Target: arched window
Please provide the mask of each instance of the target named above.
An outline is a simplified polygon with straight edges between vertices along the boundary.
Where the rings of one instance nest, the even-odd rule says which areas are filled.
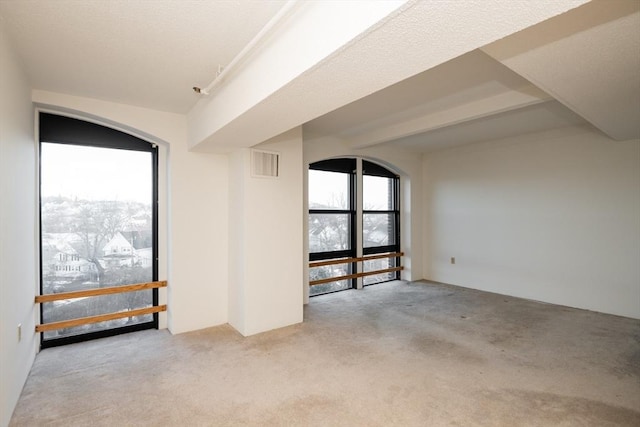
[[[310,271],[311,296],[369,285],[399,278],[399,258],[387,257],[383,254],[394,254],[400,252],[400,225],[399,196],[400,180],[398,175],[378,164],[368,161],[351,158],[325,160],[311,164],[309,170],[309,260],[319,266],[311,266]],[[330,279],[340,277],[339,281]]]
[[[61,262],[76,261],[88,267],[65,266],[58,271],[67,273],[51,274],[43,270],[41,274],[41,295],[151,282],[157,280],[157,195],[157,147],[153,144],[117,130],[92,123],[63,116],[40,113],[40,192],[41,258],[43,265],[52,261],[58,251]],[[145,289],[140,291],[87,298],[76,298],[65,304],[41,303],[41,319],[43,324],[108,313],[124,312],[158,305],[157,289]],[[42,347],[50,346],[137,330],[157,327],[157,314],[142,314],[135,316],[42,332]],[[140,267],[139,258],[150,252],[153,262],[144,267]],[[124,246],[132,248],[126,253],[118,253],[116,246]]]

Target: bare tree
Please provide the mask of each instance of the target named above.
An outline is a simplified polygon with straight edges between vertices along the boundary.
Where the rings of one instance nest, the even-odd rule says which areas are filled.
[[[82,204],[78,212],[77,219],[72,229],[79,239],[79,246],[77,249],[83,258],[95,265],[98,275],[98,281],[101,287],[105,285],[105,267],[101,264],[100,259],[103,255],[102,250],[106,243],[114,237],[122,228],[126,221],[126,215],[120,208],[117,202],[109,201],[103,201],[99,202],[86,202]]]
[[[316,248],[312,251],[325,251],[344,250],[350,247],[350,214],[326,213],[318,213],[309,217],[309,232],[315,241]],[[343,193],[337,194],[332,192],[328,206],[313,206],[312,209],[325,210],[341,209],[348,210],[349,206]]]

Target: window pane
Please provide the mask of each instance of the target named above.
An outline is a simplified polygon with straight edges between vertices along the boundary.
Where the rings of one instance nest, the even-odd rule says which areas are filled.
[[[152,153],[147,152],[47,143],[41,144],[42,293],[46,294],[153,281],[152,182]],[[43,323],[129,310],[152,305],[152,290],[100,297],[82,298],[43,304]],[[75,328],[45,333],[45,339],[103,330],[134,323],[145,323],[152,320],[150,315],[93,324]]]
[[[343,250],[350,249],[350,214],[309,214],[309,249],[310,253]]]
[[[363,245],[365,248],[370,247],[385,246],[395,244],[395,227],[394,214],[374,214],[368,213],[363,215]]]
[[[365,175],[363,177],[363,204],[364,210],[394,210],[394,180],[390,178]]]
[[[333,209],[350,210],[349,201],[349,190],[350,186],[349,183],[350,175],[345,173],[323,171],[310,169],[309,172],[309,209]]]
[[[366,272],[388,269],[389,268],[395,267],[395,258],[385,258],[381,259],[378,259],[366,261],[363,262],[363,271]],[[387,281],[396,279],[396,272],[392,272],[390,273],[385,273],[363,277],[363,284],[364,286]]]
[[[43,317],[47,323],[116,312],[126,311],[151,306],[152,304],[152,295],[149,290],[141,291],[120,294],[71,299],[51,302],[43,304]],[[66,337],[124,326],[153,321],[151,313],[146,315],[129,317],[103,322],[44,332],[44,339]]]
[[[312,281],[332,277],[337,277],[351,274],[351,263],[346,264],[341,264],[310,268],[309,273],[309,280]],[[352,284],[351,280],[342,280],[338,281],[323,284],[311,286],[310,289],[310,296],[313,296],[352,288]]]

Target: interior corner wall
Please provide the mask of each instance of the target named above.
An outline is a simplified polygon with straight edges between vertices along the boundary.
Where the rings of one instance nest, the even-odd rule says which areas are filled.
[[[239,149],[229,154],[229,264],[228,323],[238,331],[242,333],[245,329],[244,289],[245,277],[245,258],[244,254],[245,234],[245,216],[244,203],[245,197],[244,190],[249,174],[249,161],[250,151],[246,149]]]
[[[434,152],[425,157],[425,243],[428,247],[429,279],[441,282],[557,304],[640,319],[640,140],[617,142],[590,127],[572,127]],[[449,262],[455,256],[455,265]]]
[[[19,63],[0,28],[0,126],[0,379],[0,426],[8,425],[14,409],[36,354],[39,340],[35,330],[37,310],[34,300],[38,287],[36,272],[38,267],[38,251],[36,243],[36,145],[34,137],[34,114],[31,99],[31,89]],[[22,338],[18,338],[18,324],[22,325]]]
[[[228,159],[226,155],[194,153],[187,151],[186,138],[180,141],[178,148],[172,143],[170,159],[170,193],[169,286],[170,310],[169,328],[173,334],[204,328],[228,322],[228,217]]]
[[[188,152],[187,143],[186,116],[93,99],[41,91],[33,91],[32,98],[36,105],[49,111],[59,112],[94,121],[125,131],[159,144],[161,161],[165,155],[165,167],[160,167],[160,201],[160,271],[168,281],[166,296],[168,305],[167,322],[171,333],[180,333],[226,323],[228,319],[227,305],[228,277],[227,231],[228,223],[228,164],[226,155]]]
[[[229,323],[243,335],[247,336],[302,322],[303,317],[302,296],[303,264],[305,260],[303,256],[302,165],[302,139],[301,128],[296,128],[253,148],[279,154],[279,176],[274,178],[251,176],[251,149],[238,149],[230,155],[230,236],[229,240],[230,264]]]

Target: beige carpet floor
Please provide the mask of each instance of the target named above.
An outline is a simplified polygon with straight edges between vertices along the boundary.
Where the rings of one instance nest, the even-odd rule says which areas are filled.
[[[229,325],[173,336],[168,331],[147,331],[45,350],[38,355],[12,419],[11,426],[501,426],[640,426],[640,321],[427,282],[412,283],[394,282],[313,298],[305,310],[305,323],[243,339]]]

